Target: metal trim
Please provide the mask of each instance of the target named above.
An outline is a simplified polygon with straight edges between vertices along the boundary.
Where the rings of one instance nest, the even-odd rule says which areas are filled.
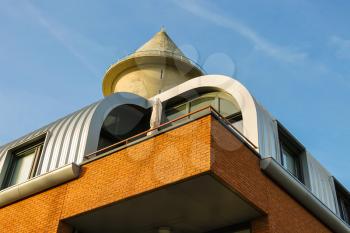
[[[304,186],[301,182],[296,179],[283,168],[276,160],[271,157],[260,160],[260,167],[264,172],[281,186],[290,194],[309,210],[323,222],[329,227],[337,233],[350,233],[350,226],[337,216],[325,205]]]
[[[72,163],[67,165],[47,173],[40,176],[35,177],[25,182],[5,189],[0,192],[0,207],[7,205],[35,194],[50,188],[64,183],[78,177],[80,173],[80,166],[74,163]]]

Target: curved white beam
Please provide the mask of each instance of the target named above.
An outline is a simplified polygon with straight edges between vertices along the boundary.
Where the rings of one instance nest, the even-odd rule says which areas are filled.
[[[237,102],[241,110],[243,119],[243,133],[255,146],[259,147],[259,138],[258,127],[257,110],[256,103],[254,99],[249,92],[241,83],[234,79],[230,77],[221,75],[205,75],[190,80],[175,87],[157,95],[149,100],[151,100],[158,97],[162,102],[169,99],[187,92],[193,90],[200,88],[213,88],[222,91],[226,92],[231,95]]]

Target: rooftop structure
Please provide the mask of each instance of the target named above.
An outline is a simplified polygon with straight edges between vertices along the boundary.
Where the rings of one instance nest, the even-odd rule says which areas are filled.
[[[196,77],[203,75],[202,70],[182,53],[182,52],[167,34],[163,28],[162,30],[157,33],[147,42],[132,54],[112,65],[106,72],[103,82],[103,93],[105,97],[113,93],[120,92],[130,92],[141,96],[145,98],[150,98],[190,79]]]
[[[108,69],[103,80],[103,99],[5,145],[0,148],[0,232],[51,232],[74,233],[123,232],[195,233],[218,232],[248,233],[277,232],[285,233],[306,232],[328,232],[345,233],[350,232],[350,194],[283,125],[256,101],[249,91],[234,78],[221,75],[204,75],[201,69],[181,52],[165,31],[161,30],[134,53],[119,61]]]

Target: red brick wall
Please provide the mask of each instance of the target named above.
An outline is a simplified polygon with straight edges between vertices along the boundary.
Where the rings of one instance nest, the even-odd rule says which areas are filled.
[[[0,233],[28,233],[55,232],[70,233],[69,227],[62,223],[58,231],[59,220],[135,195],[172,183],[209,170],[210,166],[210,117],[208,116],[150,139],[117,152],[113,154],[87,164],[82,167],[82,173],[80,178],[60,186],[25,199],[0,209]]]
[[[105,158],[84,165],[81,178],[68,184],[65,204],[63,209],[62,218],[66,218],[85,211],[123,199],[147,191],[157,188],[162,186],[209,170],[210,166],[210,118],[206,117],[186,125],[120,151],[111,156],[103,157]]]
[[[57,225],[60,218],[63,204],[66,192],[66,184],[47,191],[26,199],[0,209],[0,233],[36,233],[57,232]]]
[[[205,172],[211,171],[216,177],[262,212],[266,216],[252,221],[252,233],[265,233],[269,232],[284,233],[315,233],[331,232],[311,214],[260,171],[258,157],[239,141],[212,117],[208,116],[119,151],[113,154],[87,164],[83,165],[80,178],[49,190],[25,199],[0,209],[0,232],[13,233],[33,233],[50,232],[71,233],[70,227],[62,223],[59,225],[60,220],[81,213],[181,180]]]
[[[249,149],[241,144],[237,138],[230,133],[216,120],[212,120],[212,139],[211,148],[213,161],[212,166],[212,172],[217,176],[236,192],[269,216],[258,219],[252,223],[253,233],[263,233],[267,232],[280,233],[327,233],[332,231],[327,228],[309,212],[270,179],[260,170],[259,163],[259,158]]]

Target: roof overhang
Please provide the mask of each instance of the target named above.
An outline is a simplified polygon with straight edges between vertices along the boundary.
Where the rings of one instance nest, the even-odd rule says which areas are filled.
[[[83,233],[114,232],[124,232],[133,233],[140,232],[149,233],[154,232],[157,228],[166,226],[171,228],[174,233],[180,232],[195,233],[204,232],[219,228],[249,221],[261,215],[258,211],[219,181],[212,174],[204,174],[181,182],[163,187],[157,190],[115,203],[106,207],[96,209],[84,214],[69,218],[64,221]]]

